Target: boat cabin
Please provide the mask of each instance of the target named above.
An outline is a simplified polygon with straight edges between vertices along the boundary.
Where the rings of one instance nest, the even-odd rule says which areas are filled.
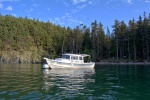
[[[60,59],[61,61],[72,62],[83,63],[90,62],[90,55],[84,54],[71,54],[65,53],[67,54],[62,54],[61,58]],[[57,60],[58,60],[58,59],[57,58]]]

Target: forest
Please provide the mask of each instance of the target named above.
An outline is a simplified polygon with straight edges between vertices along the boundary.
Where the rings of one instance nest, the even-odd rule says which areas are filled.
[[[8,57],[9,59],[17,57],[18,61],[22,59],[26,59],[30,58],[30,61],[34,61],[41,58],[44,55],[59,55],[63,53],[83,53],[91,55],[93,61],[135,61],[135,62],[140,61],[150,61],[150,14],[147,15],[145,11],[142,16],[140,14],[137,21],[133,18],[126,23],[123,21],[115,20],[112,26],[112,32],[110,32],[108,27],[104,29],[103,23],[95,21],[91,22],[91,26],[87,28],[87,26],[82,24],[77,26],[73,29],[69,27],[63,27],[50,22],[51,21],[43,22],[36,19],[30,19],[27,17],[24,18],[20,17],[17,18],[13,16],[9,15],[0,15],[0,56],[1,60],[6,60]],[[24,56],[29,56],[25,58]]]

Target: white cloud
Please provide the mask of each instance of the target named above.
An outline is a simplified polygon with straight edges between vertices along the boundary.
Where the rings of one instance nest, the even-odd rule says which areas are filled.
[[[52,9],[48,8],[48,12],[49,11]]]
[[[132,4],[132,1],[131,0],[127,0],[128,5],[129,4]]]
[[[133,0],[110,0],[107,2],[105,3],[108,4],[115,1],[116,2],[117,2],[121,1],[122,3],[133,4]]]
[[[149,3],[150,3],[150,0],[147,0],[144,2]]]
[[[74,6],[76,7],[71,10],[73,14],[74,13],[75,14],[76,13],[88,6],[91,5],[96,4],[96,1],[92,0],[72,0],[73,4],[78,6]]]
[[[9,6],[4,10],[7,10],[12,11],[13,10],[11,6]]]
[[[57,17],[53,19],[52,18],[48,19],[53,23],[63,26],[68,25],[77,25],[82,24],[82,21],[79,20],[74,18],[73,17],[70,13],[65,13],[65,15],[61,17]]]
[[[80,11],[81,10],[90,5],[96,4],[96,2],[97,0],[70,0],[70,1],[67,0],[62,0],[63,4],[66,5],[68,8],[69,6],[72,7],[71,11],[74,14]],[[70,2],[71,1],[71,2]]]
[[[27,13],[31,13],[33,10],[33,8],[28,9],[30,10],[26,10]]]
[[[90,4],[95,4],[93,3],[97,1],[95,0],[72,0],[72,1],[74,5],[83,3]]]
[[[88,0],[72,0],[73,4],[77,4],[86,2]]]
[[[64,20],[63,20],[60,18],[56,17],[56,19],[55,17],[53,23],[61,25],[64,25]]]
[[[107,1],[106,4],[109,4],[111,2]]]
[[[88,5],[85,4],[80,6],[79,6],[76,8],[82,9],[86,7]]]
[[[71,12],[75,14],[75,13],[79,11],[77,9],[73,9],[70,11],[73,11]]]
[[[32,5],[35,7],[37,7],[39,5],[35,3],[35,4]]]
[[[3,6],[0,2],[0,9],[4,8],[3,7]]]
[[[67,2],[68,1],[63,0],[61,1],[67,6],[71,5]]]
[[[93,1],[89,1],[88,4],[93,4]]]
[[[68,19],[72,17],[70,13],[66,13],[65,15],[60,18],[62,19]]]
[[[55,21],[60,21],[60,18],[55,18]]]
[[[15,13],[11,14],[15,17],[17,17],[17,14],[13,14]]]

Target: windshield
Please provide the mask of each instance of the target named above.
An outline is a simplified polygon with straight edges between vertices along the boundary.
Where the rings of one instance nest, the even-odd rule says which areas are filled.
[[[67,59],[70,59],[70,55],[62,55],[61,59],[62,58]]]
[[[87,63],[85,62],[90,62],[91,61],[90,56],[86,56],[85,58],[84,56],[84,62]]]

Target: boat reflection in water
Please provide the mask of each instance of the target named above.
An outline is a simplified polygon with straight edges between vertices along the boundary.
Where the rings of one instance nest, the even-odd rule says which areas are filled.
[[[87,94],[87,92],[89,93],[93,91],[92,88],[90,90],[89,85],[92,84],[92,86],[95,82],[95,80],[96,79],[92,78],[95,73],[95,70],[93,69],[70,69],[72,68],[68,69],[67,68],[65,69],[43,69],[43,76],[44,84],[42,90],[43,88],[46,92],[50,92],[49,93],[59,97],[60,98],[74,98],[78,96],[78,95],[82,96],[81,95]]]

